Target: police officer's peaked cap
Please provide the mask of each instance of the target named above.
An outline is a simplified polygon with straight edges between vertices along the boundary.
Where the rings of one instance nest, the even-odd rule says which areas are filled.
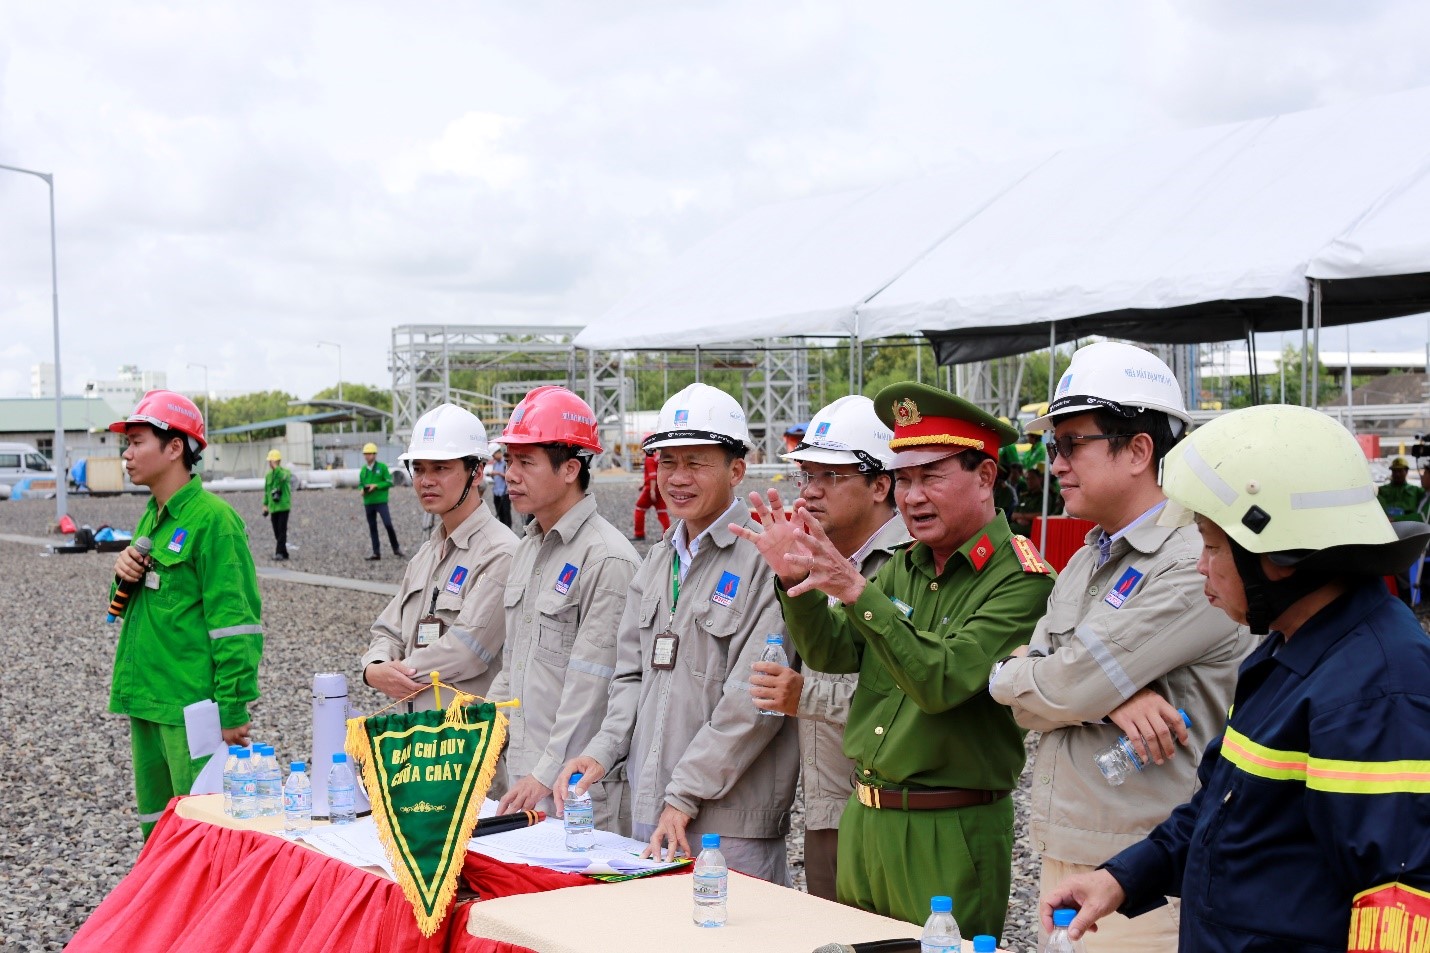
[[[1018,435],[1013,427],[971,403],[947,391],[914,380],[888,385],[874,397],[875,409],[881,421],[893,429],[894,436],[889,445],[897,454],[893,468],[931,463],[964,450],[975,450],[996,461],[1000,447],[1015,443]]]

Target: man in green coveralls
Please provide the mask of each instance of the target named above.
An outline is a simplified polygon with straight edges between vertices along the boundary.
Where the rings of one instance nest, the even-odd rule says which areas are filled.
[[[217,702],[224,743],[247,745],[249,732],[248,703],[258,698],[257,673],[263,646],[260,597],[245,524],[229,504],[205,490],[191,471],[206,443],[203,418],[191,400],[169,391],[148,392],[129,417],[108,427],[128,439],[123,458],[131,482],[150,489],[151,497],[136,527],[135,538],[150,537],[154,549],[146,561],[133,546],[121,552],[114,567],[118,579],[139,582],[126,607],[114,662],[109,711],[129,715],[138,816],[146,839],[172,797],[188,793],[208,758],[190,759],[183,714],[186,705],[210,698]]]
[[[840,820],[837,892],[839,901],[918,924],[926,918],[931,895],[952,895],[963,933],[1000,935],[1008,906],[1013,838],[1013,790],[1025,760],[1022,730],[987,693],[987,678],[995,662],[1027,643],[1045,608],[1054,575],[1025,539],[1014,536],[993,503],[999,448],[1017,437],[1013,428],[947,391],[906,381],[883,389],[874,400],[880,419],[893,429],[895,501],[915,542],[899,549],[868,581],[839,553],[805,509],[789,521],[771,514],[782,509],[777,491],[769,491],[769,503],[751,498],[764,531],[739,533],[756,544],[777,575],[785,619],[800,655],[816,671],[860,673],[845,729],[844,753],[856,762],[855,789]]]
[[[269,470],[265,477],[263,515],[271,518],[275,541],[274,560],[285,561],[289,559],[287,547],[287,528],[291,504],[292,488],[292,473],[281,465],[281,452],[275,448],[268,451],[267,458]]]
[[[388,466],[377,459],[377,444],[369,442],[363,448],[365,464],[360,470],[359,477],[367,524],[370,532],[371,552],[364,560],[371,561],[380,560],[380,546],[376,520],[381,517],[395,557],[405,558],[397,539],[388,507],[389,491],[393,482]]]

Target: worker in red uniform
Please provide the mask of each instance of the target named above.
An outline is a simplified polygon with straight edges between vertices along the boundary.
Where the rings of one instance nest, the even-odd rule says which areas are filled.
[[[645,453],[644,457],[642,489],[635,505],[632,540],[643,541],[645,537],[646,508],[654,508],[663,532],[669,528],[670,523],[665,504],[660,494],[656,481],[657,467],[655,454]]]

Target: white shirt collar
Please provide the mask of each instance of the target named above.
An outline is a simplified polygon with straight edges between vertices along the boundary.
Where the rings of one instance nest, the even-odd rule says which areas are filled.
[[[738,519],[732,514],[741,503],[738,496],[726,510],[693,540],[686,541],[687,525],[685,521],[681,520],[672,536],[671,541],[677,556],[679,567],[679,577],[683,581],[704,540],[709,538],[712,529],[730,522],[737,522],[743,520],[743,514]]]

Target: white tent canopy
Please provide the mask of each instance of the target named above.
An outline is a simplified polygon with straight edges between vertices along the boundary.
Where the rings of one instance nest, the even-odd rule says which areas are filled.
[[[1300,325],[1308,278],[1328,279],[1323,292],[1327,325],[1408,314],[1430,307],[1430,88],[1345,105],[1037,157],[1021,162],[950,171],[893,186],[773,206],[750,214],[685,254],[654,286],[623,301],[576,337],[577,345],[596,348],[687,347],[780,336],[929,334],[946,362],[973,360],[1046,345],[1049,323],[1057,322],[1061,338],[1095,332],[1166,342],[1227,339]]]
[[[948,171],[892,185],[808,198],[760,208],[744,216],[690,249],[649,285],[633,293],[577,335],[577,346],[594,349],[685,347],[771,337],[853,334],[857,307],[1014,184],[1042,159],[1026,162]]]

